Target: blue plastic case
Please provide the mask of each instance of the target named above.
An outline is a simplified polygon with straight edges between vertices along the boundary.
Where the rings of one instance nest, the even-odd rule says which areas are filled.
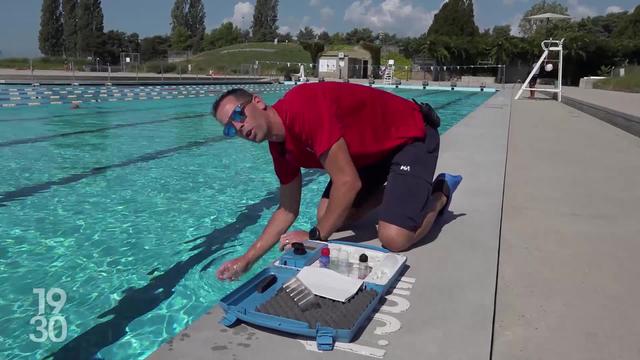
[[[230,328],[240,320],[252,324],[293,334],[311,337],[316,339],[318,350],[327,351],[332,350],[336,341],[351,342],[358,333],[370,319],[370,315],[375,309],[392,284],[396,282],[406,261],[406,257],[395,255],[398,259],[383,284],[365,280],[363,286],[365,290],[375,290],[375,297],[359,315],[351,328],[345,329],[339,329],[321,325],[317,322],[315,328],[306,322],[290,318],[268,314],[258,311],[259,307],[276,295],[278,291],[304,267],[311,265],[319,259],[321,247],[329,246],[324,242],[306,241],[307,254],[301,255],[294,254],[292,249],[287,250],[275,263],[257,274],[220,300],[220,305],[225,313],[220,323]],[[341,242],[331,242],[331,246],[354,251],[365,251],[369,253],[385,254],[390,252],[384,248],[363,244],[357,244]],[[274,283],[265,285],[265,280],[272,275],[276,275],[277,279]]]

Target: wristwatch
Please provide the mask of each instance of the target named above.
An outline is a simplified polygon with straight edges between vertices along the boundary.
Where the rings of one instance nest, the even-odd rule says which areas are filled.
[[[319,229],[315,226],[309,230],[309,240],[324,241],[321,236]]]

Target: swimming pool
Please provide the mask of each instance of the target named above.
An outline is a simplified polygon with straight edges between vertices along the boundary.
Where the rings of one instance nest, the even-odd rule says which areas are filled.
[[[141,359],[211,308],[224,295],[239,284],[218,282],[213,274],[220,263],[242,253],[259,234],[277,204],[277,183],[266,144],[257,145],[238,139],[222,139],[221,126],[208,115],[214,96],[186,96],[180,99],[157,99],[87,103],[72,112],[67,105],[20,106],[0,109],[0,156],[3,170],[0,174],[0,293],[0,318],[3,325],[0,351],[8,359],[41,358],[51,354],[55,358]],[[492,93],[401,89],[388,89],[404,97],[430,102],[443,118],[442,133],[490,97]],[[318,171],[305,172],[301,214],[294,227],[308,229],[315,221],[315,205],[328,179]],[[276,101],[288,87],[256,86],[268,103]],[[251,276],[279,255],[275,249],[256,264],[246,276]],[[66,301],[60,301],[61,290],[66,294]],[[62,333],[63,323],[68,327],[66,336]]]

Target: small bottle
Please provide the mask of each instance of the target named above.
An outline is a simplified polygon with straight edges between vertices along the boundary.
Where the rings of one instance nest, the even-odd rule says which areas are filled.
[[[321,255],[319,259],[319,264],[321,268],[329,268],[330,262],[330,251],[329,247],[325,247],[321,249]]]
[[[369,273],[370,269],[368,265],[368,256],[364,253],[359,256],[358,271],[358,279],[365,279]]]
[[[330,261],[330,269],[335,270],[333,271],[339,272],[339,262],[340,252],[340,248],[337,247],[330,251],[331,252]]]
[[[338,265],[338,272],[343,275],[348,277],[350,276],[351,268],[349,260],[349,252],[348,250],[343,248],[339,254]]]

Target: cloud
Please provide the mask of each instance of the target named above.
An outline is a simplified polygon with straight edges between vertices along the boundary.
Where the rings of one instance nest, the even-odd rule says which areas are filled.
[[[509,6],[511,6],[515,4],[516,3],[526,3],[529,1],[527,0],[502,0],[503,4]],[[474,0],[474,8],[477,8],[477,5]]]
[[[578,0],[568,0],[569,9],[569,13],[572,17],[580,19],[586,17],[592,17],[598,14],[594,9],[589,7],[585,5],[581,5]]]
[[[334,10],[329,7],[325,7],[320,10],[320,13],[322,21],[328,21],[332,18],[334,14]]]
[[[242,29],[248,29],[251,25],[253,17],[254,11],[254,4],[247,2],[238,2],[234,7],[234,15],[230,18],[225,18],[222,22],[231,22],[235,25]]]
[[[310,0],[309,3],[309,5],[313,7],[314,6],[319,6],[321,5],[321,1],[319,0]]]
[[[291,32],[291,28],[288,26],[280,26],[278,30],[279,33],[282,34],[290,33]]]
[[[326,28],[325,27],[321,27],[315,26],[311,25],[313,26],[310,26],[314,31],[316,34],[320,34],[321,32],[326,31]]]
[[[359,0],[354,2],[345,10],[344,20],[352,23],[357,26],[370,27],[374,32],[381,31],[395,33],[402,35],[418,35],[424,33],[433,21],[433,17],[439,9],[430,11],[418,6],[414,6],[411,0],[385,0],[378,5],[374,5],[372,0]]]
[[[607,7],[605,12],[606,14],[613,13],[623,12],[625,10],[619,6],[616,6],[614,5],[612,6]]]
[[[326,27],[322,26],[310,25],[311,17],[305,14],[298,22],[296,18],[292,17],[287,17],[287,25],[280,26],[279,31],[280,33],[284,34],[287,32],[291,32],[295,36],[299,31],[308,26],[317,34],[327,30]]]

